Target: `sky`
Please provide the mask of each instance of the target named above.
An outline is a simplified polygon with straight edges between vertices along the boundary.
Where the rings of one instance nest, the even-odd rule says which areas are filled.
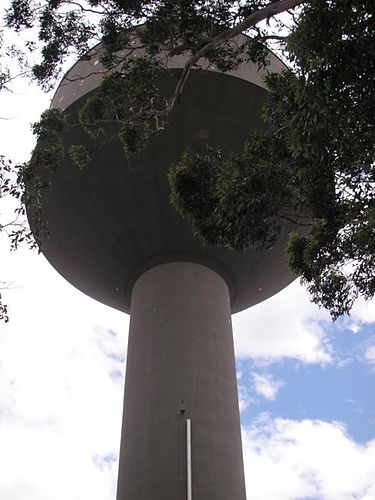
[[[12,284],[3,294],[9,305],[10,323],[0,323],[0,500],[115,500],[129,317],[97,302],[75,289],[60,276],[40,254],[24,249],[9,253],[7,240],[0,240],[0,279]],[[248,500],[375,500],[375,301],[356,303],[351,315],[332,323],[328,314],[310,303],[306,292],[297,280],[276,296],[248,310],[233,316],[233,324],[247,494]],[[0,124],[0,152],[20,161],[27,159],[33,146],[30,125],[49,104],[50,97],[31,85],[19,84],[13,94],[0,94]],[[9,208],[0,199],[0,215]]]

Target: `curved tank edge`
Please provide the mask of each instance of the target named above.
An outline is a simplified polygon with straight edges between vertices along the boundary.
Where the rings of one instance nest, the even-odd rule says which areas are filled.
[[[99,86],[105,72],[100,61],[100,49],[101,41],[89,50],[88,54],[93,53],[93,55],[90,59],[78,60],[66,71],[51,100],[50,108],[54,108],[64,110],[77,100],[90,92]],[[270,64],[265,68],[258,68],[255,63],[242,63],[235,69],[225,73],[221,72],[213,65],[203,58],[198,61],[196,67],[193,71],[205,70],[227,75],[242,79],[268,90],[263,78],[270,72],[278,73],[288,68],[286,65],[273,51],[269,50]],[[188,59],[186,53],[166,59],[166,69],[177,69],[182,68]],[[235,38],[249,38],[243,34]],[[75,79],[69,82],[65,82],[69,77]],[[135,52],[142,53],[141,49]]]

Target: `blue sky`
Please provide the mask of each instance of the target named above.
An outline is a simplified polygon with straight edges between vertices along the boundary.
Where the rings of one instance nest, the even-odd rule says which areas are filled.
[[[375,365],[364,357],[367,349],[374,343],[375,324],[369,324],[362,326],[355,335],[345,321],[340,320],[329,328],[329,335],[334,351],[334,362],[326,365],[314,364],[307,365],[296,360],[284,359],[261,367],[255,359],[238,359],[237,368],[241,375],[239,379],[240,391],[244,406],[248,402],[242,413],[244,425],[265,411],[273,417],[278,416],[283,418],[297,420],[305,418],[332,421],[341,421],[345,423],[349,434],[355,441],[362,443],[374,438],[375,428],[375,410],[374,399],[375,377]]]
[[[375,329],[373,303],[357,303],[351,315],[332,324],[327,314],[308,303],[304,290],[295,282],[277,296],[245,313],[237,325],[234,317],[239,391],[243,430],[245,464],[248,498],[265,499],[271,498],[294,499],[375,499],[374,481],[375,411],[374,397],[375,379]],[[247,334],[253,337],[253,345],[244,346],[245,321],[248,327]],[[279,343],[275,350],[273,340]]]
[[[7,240],[0,239],[0,278],[14,284],[5,294],[12,319],[8,325],[0,324],[0,498],[6,500],[114,500],[116,485],[128,327],[129,317],[96,302],[77,291],[55,272],[42,256],[25,250],[9,253]],[[332,324],[328,315],[309,302],[306,293],[297,280],[277,296],[233,317],[233,323],[242,424],[244,459],[248,500],[375,500],[375,302],[357,302],[350,317]],[[19,85],[13,94],[0,95],[2,114],[11,119],[0,121],[1,152],[21,161],[27,159],[32,148],[30,125],[48,105],[50,99],[34,87]],[[0,215],[11,208],[0,199]]]

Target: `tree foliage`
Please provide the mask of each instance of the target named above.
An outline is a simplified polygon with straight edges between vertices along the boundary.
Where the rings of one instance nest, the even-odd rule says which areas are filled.
[[[42,212],[43,205],[42,198],[44,190],[48,188],[51,184],[53,179],[53,174],[62,164],[66,153],[62,135],[66,125],[66,117],[62,111],[54,109],[50,109],[43,113],[39,122],[35,123],[32,127],[32,131],[36,138],[36,144],[30,161],[20,167],[18,171],[18,182],[22,189],[22,202],[23,206],[27,206],[29,219],[33,221],[33,233],[37,243],[39,250],[42,250],[42,238],[48,234],[47,222],[44,218]]]
[[[7,28],[27,34],[37,29],[41,51],[31,70],[34,78],[47,89],[54,84],[66,61],[73,54],[84,58],[93,44],[101,40],[99,56],[105,72],[102,85],[84,104],[79,117],[81,125],[91,137],[108,138],[108,123],[122,142],[126,156],[135,153],[154,135],[167,126],[170,112],[177,105],[190,71],[197,67],[202,57],[224,73],[249,60],[267,68],[268,46],[275,48],[289,60],[291,69],[279,74],[270,74],[266,80],[270,93],[263,112],[267,126],[264,132],[250,137],[241,154],[225,156],[207,144],[203,151],[185,151],[178,163],[171,168],[169,178],[172,202],[180,214],[190,222],[195,233],[209,243],[239,249],[251,246],[268,247],[273,245],[285,220],[292,226],[287,250],[290,266],[305,282],[315,302],[329,309],[333,318],[349,311],[357,296],[372,298],[375,292],[375,241],[374,172],[375,124],[375,6],[373,0],[248,0],[228,2],[223,0],[76,0],[13,0],[6,14]],[[50,112],[33,128],[40,140],[29,166],[22,170],[21,184],[33,177],[32,190],[25,194],[38,210],[41,189],[48,187],[51,173],[67,154],[80,169],[90,160],[90,153],[78,144],[65,151],[61,141],[61,127],[72,126]],[[158,81],[165,71],[170,58],[183,53],[187,58],[169,95],[160,95]],[[29,39],[26,47],[35,47]],[[244,31],[248,37],[237,38]]]
[[[333,318],[349,311],[355,299],[360,295],[368,299],[375,295],[375,228],[374,223],[375,195],[375,6],[372,2],[352,1],[327,2],[322,0],[313,2],[302,10],[287,40],[287,50],[293,69],[267,78],[270,95],[263,115],[269,127],[264,134],[250,138],[241,156],[217,163],[217,167],[197,172],[201,161],[200,153],[185,155],[170,175],[173,203],[181,214],[190,219],[197,233],[210,242],[214,241],[239,249],[256,244],[266,245],[272,243],[284,218],[296,225],[290,236],[288,252],[290,266],[306,283],[314,301],[329,309]],[[205,182],[197,183],[192,197],[190,184],[200,176],[204,176]],[[207,196],[211,199],[209,213],[201,200]],[[212,152],[209,164],[218,152]]]
[[[3,156],[0,156],[0,235],[6,235],[10,242],[10,246],[11,250],[16,250],[20,245],[25,244],[30,248],[35,248],[36,244],[25,217],[25,207],[20,201],[23,194],[23,186],[17,180],[15,171],[18,168],[13,165],[11,160],[7,159]],[[0,292],[0,321],[9,322],[8,308],[6,304],[3,300],[2,294]],[[7,282],[0,281],[0,290],[4,290],[10,287]]]

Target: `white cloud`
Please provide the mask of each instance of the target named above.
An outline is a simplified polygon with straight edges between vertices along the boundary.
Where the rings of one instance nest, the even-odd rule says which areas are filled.
[[[267,500],[277,498],[277,500],[300,500],[306,498],[330,500],[373,500],[375,496],[375,439],[364,445],[356,444],[347,434],[344,426],[336,422],[326,422],[319,420],[306,420],[298,421],[279,419],[272,420],[266,415],[248,428],[243,430],[243,443],[247,496],[253,500]]]
[[[330,325],[330,319],[328,313],[321,310],[310,302],[306,292],[299,284],[297,280],[275,296],[260,304],[248,310],[233,316],[233,324],[236,355],[240,357],[249,357],[265,361],[273,361],[285,358],[292,358],[307,363],[317,363],[324,364],[332,361],[332,349],[322,325]]]
[[[349,328],[352,332],[352,333],[356,335],[357,334],[358,334],[360,330],[360,326],[358,324],[352,323],[349,327]]]
[[[375,345],[372,345],[368,347],[367,348],[364,355],[365,360],[371,365],[373,365],[375,368]]]
[[[256,373],[256,372],[252,374],[252,380],[254,385],[254,389],[257,394],[270,401],[274,401],[281,387],[285,386],[285,382],[280,379],[276,379],[271,375]]]
[[[254,402],[254,400],[249,391],[248,387],[243,385],[239,385],[238,388],[238,394],[239,406],[240,412],[243,412],[248,409],[250,405]]]
[[[97,466],[91,454],[91,448],[78,436],[56,430],[52,428],[32,429],[12,424],[3,425],[0,428],[0,439],[2,451],[0,455],[0,498],[7,500],[69,500],[87,499],[94,500],[111,500],[115,497],[116,471],[115,467],[108,467],[105,471]]]
[[[120,440],[124,374],[128,324],[128,316],[110,309],[83,295],[61,278],[42,257],[29,253],[17,252],[9,258],[17,262],[21,278],[16,281],[19,287],[5,296],[10,305],[10,324],[0,324],[0,444],[0,498],[6,500],[112,500],[115,496],[118,451]]]
[[[350,314],[342,324],[346,325],[354,334],[360,334],[363,327],[372,323],[375,325],[375,299],[367,301],[361,298],[355,302]]]
[[[353,308],[352,308],[350,316],[353,321],[355,325],[362,324],[375,323],[375,300],[366,301],[362,299],[358,299],[354,304]]]

